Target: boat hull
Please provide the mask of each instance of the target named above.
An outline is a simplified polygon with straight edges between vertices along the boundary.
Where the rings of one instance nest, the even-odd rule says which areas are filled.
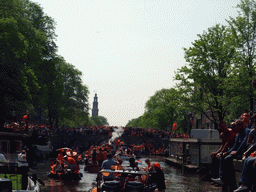
[[[81,180],[82,174],[80,173],[69,173],[57,174],[53,174],[51,172],[48,176],[48,177],[53,179],[68,180],[68,181],[75,180]]]

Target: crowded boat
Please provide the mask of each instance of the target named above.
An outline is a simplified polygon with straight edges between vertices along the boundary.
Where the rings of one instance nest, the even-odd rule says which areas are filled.
[[[164,191],[166,184],[163,172],[159,163],[154,163],[151,165],[150,159],[146,159],[147,167],[143,167],[139,168],[138,161],[132,160],[129,161],[129,166],[122,166],[123,159],[114,160],[111,154],[108,154],[107,160],[104,161],[102,165],[102,169],[98,172],[96,180],[97,182],[95,187],[90,190],[90,192],[106,191],[107,192],[111,191],[120,192],[128,192],[132,191],[143,192]]]
[[[0,146],[1,150],[0,155],[0,187],[1,191],[21,191],[40,192],[40,185],[44,185],[44,182],[39,178],[37,176],[36,171],[32,167],[30,163],[27,159],[28,154],[27,153],[27,149],[22,149],[23,142],[28,136],[24,134],[14,133],[10,133],[0,132],[0,141],[1,145]],[[5,154],[1,153],[5,151]]]
[[[81,160],[81,156],[78,156],[77,152],[72,150],[73,149],[66,148],[62,148],[58,150],[59,152],[57,158],[50,163],[50,168],[51,170],[48,176],[49,178],[65,180],[70,180],[68,181],[75,180],[81,180],[82,175],[83,176],[80,172],[79,160],[80,161]]]

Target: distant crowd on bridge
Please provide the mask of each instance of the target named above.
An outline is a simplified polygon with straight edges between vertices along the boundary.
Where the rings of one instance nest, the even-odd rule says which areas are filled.
[[[77,134],[84,135],[105,135],[111,137],[112,135],[113,129],[117,127],[115,126],[96,126],[74,127],[65,128],[67,127],[56,128],[52,128],[52,130],[49,125],[41,125],[34,123],[30,122],[26,124],[27,123],[20,121],[22,122],[15,122],[5,123],[4,127],[4,131],[9,132],[24,133],[29,135],[32,136],[32,135],[37,136],[42,136],[46,137],[63,134],[68,135],[73,135]],[[148,128],[143,128],[123,127],[124,129],[124,136],[136,136],[140,137],[144,136],[154,138],[160,138],[164,140],[168,140],[170,138],[190,138],[190,136],[186,134],[166,131],[164,130],[160,130]]]

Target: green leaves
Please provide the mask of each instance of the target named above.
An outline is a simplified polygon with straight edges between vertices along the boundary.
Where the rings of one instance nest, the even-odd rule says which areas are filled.
[[[59,122],[68,122],[71,124],[69,120],[76,121],[76,125],[80,123],[84,124],[88,123],[88,88],[82,84],[81,76],[83,74],[72,65],[66,63],[64,59],[56,55],[57,47],[54,41],[56,36],[54,31],[55,29],[55,24],[53,19],[45,15],[41,7],[37,4],[26,0],[0,0],[0,76],[1,80],[0,87],[0,92],[2,96],[0,100],[0,106],[2,109],[0,116],[0,126],[2,126],[7,116],[11,111],[15,111],[19,114],[24,114],[28,109],[32,112],[31,116],[37,116],[39,123],[48,119],[49,122],[43,122],[58,125]],[[75,118],[70,117],[70,112],[75,115]],[[20,104],[23,102],[25,105]]]

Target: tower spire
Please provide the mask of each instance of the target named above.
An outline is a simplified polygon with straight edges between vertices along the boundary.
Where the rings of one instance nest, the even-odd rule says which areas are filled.
[[[93,104],[92,112],[92,116],[98,116],[98,110],[99,112],[98,107],[98,100],[97,93],[95,93]]]

